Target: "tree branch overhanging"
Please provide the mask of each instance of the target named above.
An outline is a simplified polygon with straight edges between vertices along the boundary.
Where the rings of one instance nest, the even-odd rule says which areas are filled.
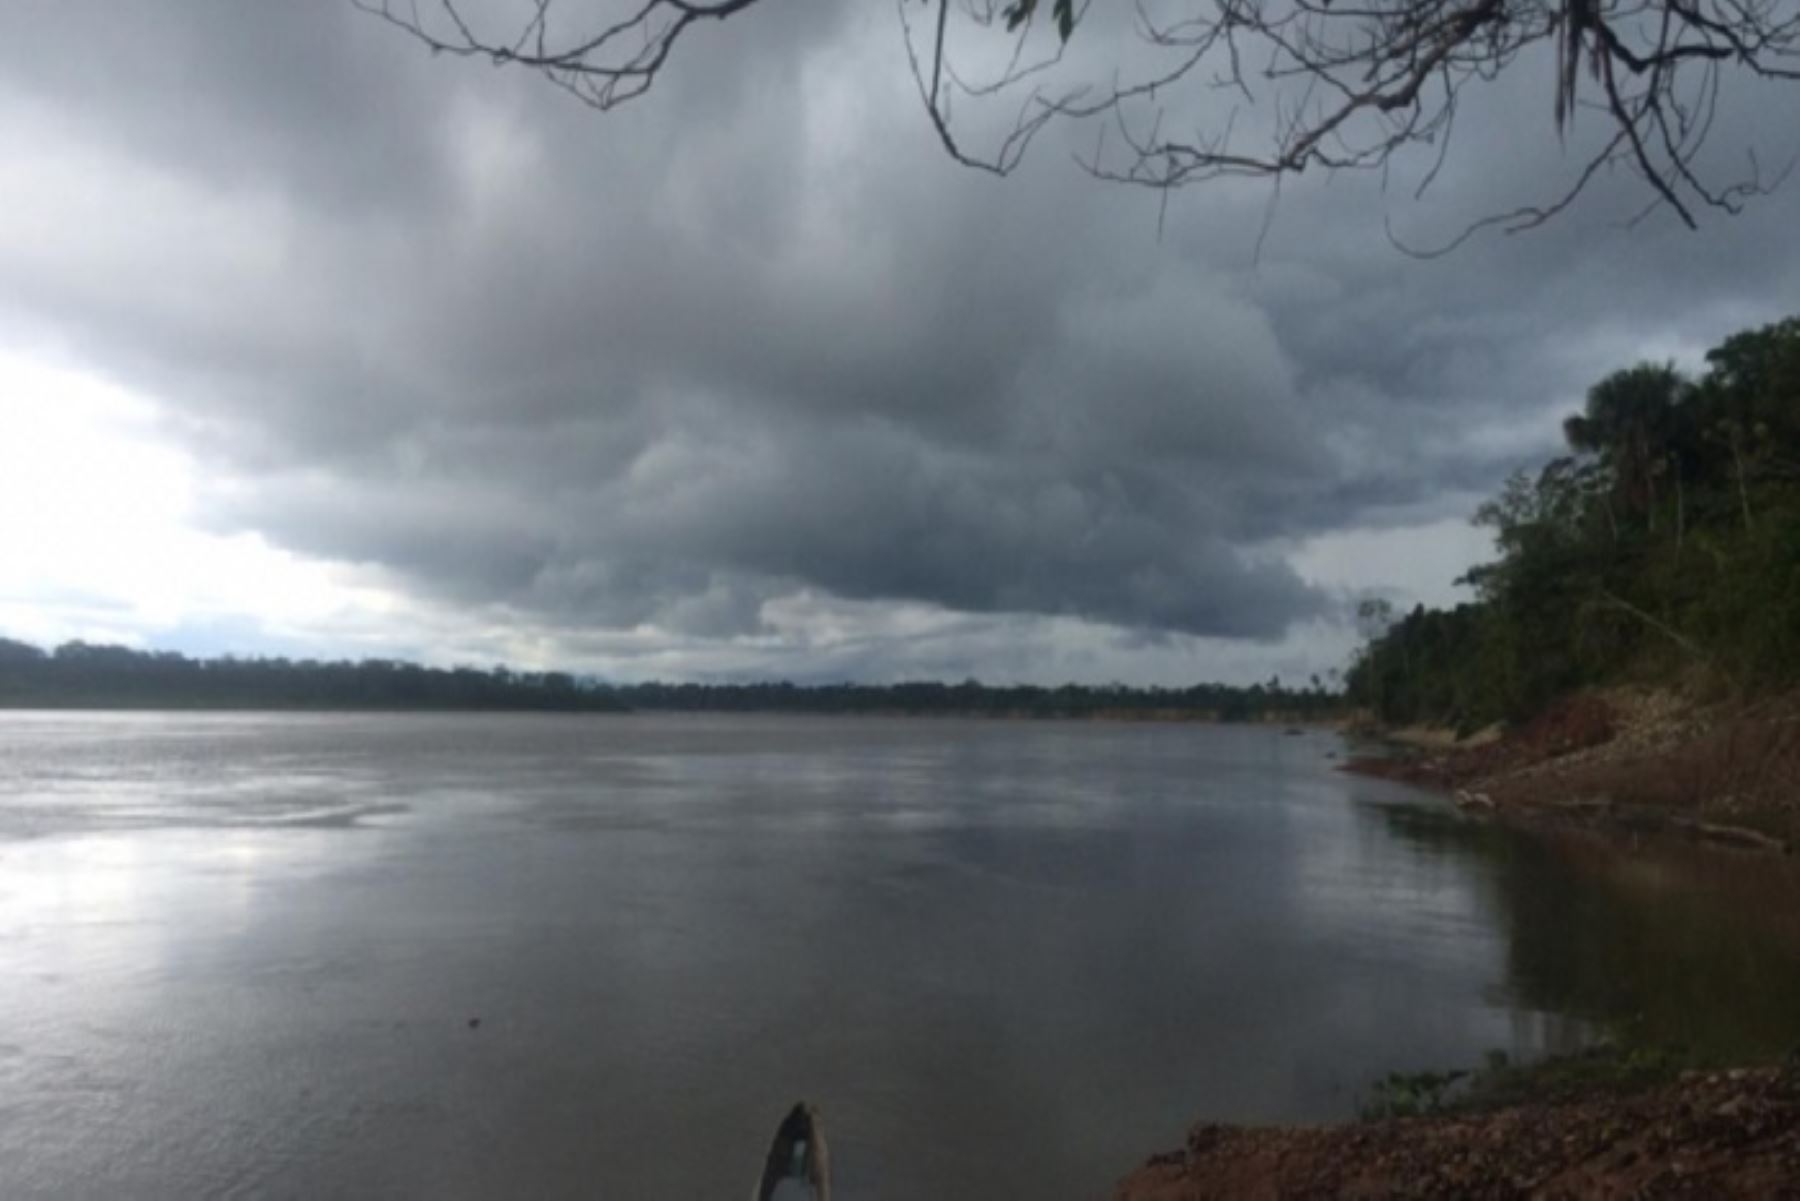
[[[1124,49],[1102,42],[1119,13],[1083,0],[896,0],[905,47],[922,104],[943,147],[959,163],[1005,176],[1018,166],[1038,134],[1053,124],[1096,123],[1100,135],[1080,166],[1102,180],[1165,191],[1228,176],[1279,179],[1309,171],[1388,170],[1403,152],[1429,149],[1420,195],[1436,180],[1466,90],[1494,82],[1530,59],[1555,61],[1549,131],[1563,135],[1589,124],[1586,153],[1571,168],[1572,187],[1547,202],[1479,220],[1466,231],[1528,229],[1562,212],[1603,169],[1622,168],[1640,177],[1652,211],[1666,209],[1692,228],[1707,209],[1731,213],[1781,180],[1763,178],[1755,158],[1726,178],[1702,158],[1726,74],[1754,83],[1800,83],[1800,0],[1135,0]],[[765,0],[518,1],[509,20],[491,28],[472,19],[469,0],[351,0],[440,53],[535,69],[591,107],[606,111],[644,95],[667,68],[683,35],[702,22],[726,22]]]

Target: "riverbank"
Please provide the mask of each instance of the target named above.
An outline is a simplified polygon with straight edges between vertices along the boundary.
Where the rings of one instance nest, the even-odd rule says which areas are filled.
[[[1367,1120],[1326,1127],[1195,1126],[1182,1149],[1156,1157],[1118,1184],[1112,1201],[1203,1201],[1210,1198],[1317,1198],[1800,1198],[1800,1061],[1724,1069],[1641,1053],[1598,1051],[1527,1067],[1454,1075],[1395,1077],[1376,1086]],[[1346,762],[1344,769],[1441,790],[1472,814],[1518,824],[1581,828],[1557,844],[1598,849],[1626,839],[1637,845],[1621,858],[1646,872],[1679,847],[1641,841],[1646,834],[1670,835],[1762,853],[1791,851],[1800,835],[1800,709],[1793,697],[1753,704],[1695,704],[1665,692],[1618,690],[1572,697],[1522,727],[1464,738],[1438,728],[1361,729],[1367,752]],[[1691,859],[1743,877],[1748,862],[1731,853],[1691,852]]]
[[[1618,689],[1571,696],[1520,728],[1459,741],[1439,731],[1363,730],[1373,750],[1346,763],[1345,770],[1404,781],[1450,793],[1465,810],[1512,820],[1582,825],[1632,836],[1670,834],[1747,849],[1790,853],[1800,842],[1800,696],[1789,695],[1749,704],[1731,702],[1697,703],[1665,691]]]
[[[1788,1066],[1689,1073],[1647,1084],[1585,1080],[1561,1088],[1541,1080],[1532,1100],[1442,1113],[1311,1128],[1253,1128],[1206,1124],[1194,1127],[1183,1149],[1156,1157],[1117,1186],[1111,1201],[1207,1201],[1211,1199],[1308,1201],[1344,1198],[1800,1198],[1800,1067]]]

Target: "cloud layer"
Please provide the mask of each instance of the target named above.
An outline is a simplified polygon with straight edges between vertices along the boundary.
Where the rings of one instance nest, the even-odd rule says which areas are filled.
[[[1391,526],[1433,526],[1555,437],[1556,418],[1598,373],[1642,355],[1689,355],[1739,324],[1772,319],[1800,299],[1800,249],[1784,233],[1793,200],[1779,195],[1693,236],[1658,218],[1621,230],[1637,193],[1615,180],[1561,224],[1422,264],[1398,254],[1382,235],[1384,213],[1426,238],[1566,169],[1549,126],[1502,109],[1464,124],[1468,145],[1422,207],[1381,195],[1373,179],[1290,186],[1256,255],[1268,194],[1228,185],[1176,197],[1159,238],[1155,205],[1081,179],[1051,138],[1012,180],[992,181],[946,162],[919,112],[891,11],[839,5],[828,20],[772,11],[707,34],[648,99],[602,119],[528,75],[435,58],[344,6],[163,7],[39,5],[0,50],[0,291],[0,341],[49,347],[157,402],[163,435],[205,467],[201,508],[210,529],[373,572],[422,603],[530,627],[556,652],[667,671],[819,669],[880,677],[918,668],[911,623],[958,631],[959,650],[934,666],[1030,676],[1034,647],[1094,655],[1084,674],[1142,670],[1127,648],[1172,638],[1192,656],[1249,639],[1291,663],[1344,599],[1300,547]],[[1405,584],[1405,545],[1378,539]],[[1721,139],[1758,135],[1754,113]],[[863,634],[839,639],[851,611]]]

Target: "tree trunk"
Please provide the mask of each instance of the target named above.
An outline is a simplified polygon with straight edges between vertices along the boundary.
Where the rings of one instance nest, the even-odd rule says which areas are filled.
[[[1734,430],[1731,442],[1737,479],[1738,491],[1746,532],[1752,528],[1752,514],[1748,497],[1744,466],[1739,435]]]
[[[1676,552],[1679,559],[1685,533],[1685,515],[1683,477],[1679,457],[1674,460],[1675,476],[1676,522]]]

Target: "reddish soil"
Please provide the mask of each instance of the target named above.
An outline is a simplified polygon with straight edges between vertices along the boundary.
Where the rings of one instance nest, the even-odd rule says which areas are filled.
[[[1117,1186],[1112,1201],[1300,1201],[1378,1198],[1452,1199],[1569,1198],[1800,1198],[1800,1069],[1790,1067],[1695,1075],[1638,1093],[1599,1092],[1468,1115],[1398,1118],[1326,1128],[1247,1128],[1204,1124],[1193,1129],[1183,1150],[1155,1158]]]
[[[1800,697],[1790,696],[1751,705],[1692,706],[1664,693],[1618,691],[1569,697],[1530,722],[1484,745],[1354,759],[1345,769],[1451,791],[1465,808],[1508,816],[1576,822],[1631,831],[1671,830],[1714,841],[1772,850],[1790,850],[1800,842]]]

